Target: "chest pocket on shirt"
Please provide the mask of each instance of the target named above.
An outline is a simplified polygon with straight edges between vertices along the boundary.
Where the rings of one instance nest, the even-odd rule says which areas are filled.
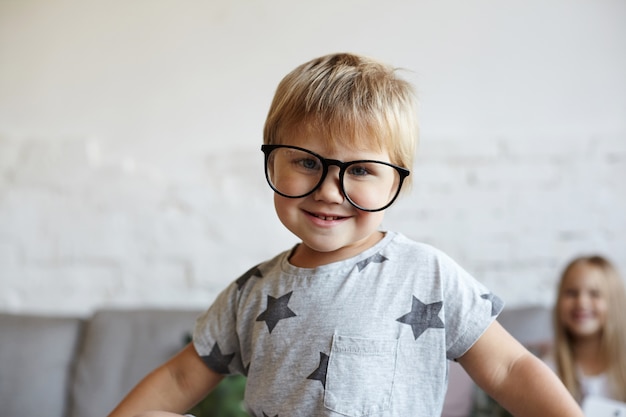
[[[334,335],[327,372],[324,401],[324,407],[344,415],[354,417],[362,416],[383,411],[390,407],[396,364],[398,341],[390,339],[372,339],[356,338]]]

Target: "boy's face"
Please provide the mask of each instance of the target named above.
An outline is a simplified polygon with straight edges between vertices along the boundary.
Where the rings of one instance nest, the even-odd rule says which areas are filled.
[[[372,246],[382,238],[382,234],[378,229],[384,217],[384,211],[370,212],[359,210],[349,203],[343,194],[339,182],[339,167],[330,165],[328,173],[322,184],[310,195],[300,198],[288,198],[275,193],[274,198],[275,209],[280,220],[288,229],[302,240],[302,244],[298,246],[291,259],[292,264],[303,267],[314,267],[352,257]],[[385,151],[361,150],[339,144],[330,150],[313,136],[307,137],[296,137],[282,142],[282,144],[302,147],[327,158],[340,160],[344,162],[356,160],[374,160],[390,162],[389,154]]]

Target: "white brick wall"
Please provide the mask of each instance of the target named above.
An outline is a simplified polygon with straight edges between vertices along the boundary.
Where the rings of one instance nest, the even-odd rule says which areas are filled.
[[[206,307],[221,288],[255,264],[294,244],[296,240],[276,221],[270,192],[262,175],[261,129],[276,82],[293,66],[322,53],[344,49],[366,53],[415,71],[407,75],[417,84],[422,104],[423,137],[413,176],[414,189],[389,210],[384,226],[443,249],[512,305],[551,304],[555,280],[563,265],[576,254],[597,252],[611,257],[626,276],[626,45],[626,3],[607,0],[584,2],[531,0],[514,6],[484,1],[469,3],[459,0],[452,8],[433,2],[370,3],[371,7],[323,0],[312,5],[293,6],[291,2],[256,3],[228,0],[172,6],[168,1],[132,2],[113,0],[84,7],[62,0],[30,0],[0,4],[0,311],[86,314],[104,305]]]
[[[555,282],[563,265],[573,256],[584,253],[597,252],[610,257],[623,270],[626,266],[626,218],[623,214],[626,207],[626,153],[624,147],[626,136],[619,139],[612,135],[585,138],[512,138],[474,139],[480,151],[462,151],[472,139],[441,140],[439,144],[451,150],[447,153],[435,145],[430,155],[430,143],[423,143],[423,155],[415,170],[418,181],[412,197],[394,209],[393,226],[419,239],[430,242],[449,252],[480,279],[499,293],[511,304],[551,304]]]
[[[270,191],[262,178],[261,155],[255,145],[253,150],[189,156],[188,162],[177,167],[179,173],[168,176],[168,167],[150,167],[148,161],[123,162],[101,152],[96,163],[93,156],[94,141],[75,139],[45,141],[0,139],[2,162],[0,166],[0,308],[13,311],[86,312],[104,305],[204,306],[230,281],[256,263],[291,245],[295,241],[275,219]],[[388,214],[384,225],[442,248],[512,304],[551,304],[555,278],[566,260],[576,254],[596,251],[610,256],[621,267],[626,269],[626,189],[621,179],[626,178],[626,152],[621,142],[612,137],[573,141],[582,149],[593,148],[594,152],[572,152],[551,156],[540,152],[546,140],[526,139],[526,148],[502,138],[475,139],[477,147],[464,154],[468,139],[425,138],[414,172],[415,187]]]

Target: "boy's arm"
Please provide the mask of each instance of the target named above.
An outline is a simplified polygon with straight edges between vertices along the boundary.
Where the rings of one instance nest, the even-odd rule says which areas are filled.
[[[124,399],[109,415],[109,417],[132,417],[143,411],[154,410],[160,410],[184,413],[201,400],[222,380],[223,376],[209,369],[196,352],[192,344],[189,344],[175,356],[146,376]]]
[[[528,351],[507,332],[498,322],[494,321],[474,345],[458,361],[481,388],[516,417],[564,417],[584,417],[582,411],[556,375],[540,360]]]

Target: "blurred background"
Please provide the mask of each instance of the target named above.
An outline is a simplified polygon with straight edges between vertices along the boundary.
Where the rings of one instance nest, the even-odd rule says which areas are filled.
[[[261,144],[264,119],[276,85],[294,66],[325,53],[347,51],[369,55],[406,70],[403,74],[415,85],[420,99],[421,143],[414,171],[414,189],[388,211],[384,226],[442,249],[513,306],[551,304],[559,272],[574,255],[602,253],[626,274],[626,3],[622,0],[528,0],[524,1],[454,0],[360,0],[301,2],[282,0],[137,1],[0,0],[0,311],[87,315],[101,307],[174,307],[205,308],[226,285],[254,265],[297,243],[274,215],[271,191],[263,179]]]

